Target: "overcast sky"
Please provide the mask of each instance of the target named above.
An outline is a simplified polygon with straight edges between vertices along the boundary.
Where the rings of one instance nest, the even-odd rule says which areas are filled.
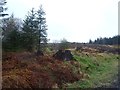
[[[42,3],[43,7],[43,8],[46,13],[46,16],[48,28],[47,34],[48,32],[48,40],[49,38],[51,42],[56,40],[60,40],[64,38],[65,38],[69,41],[74,42],[88,42],[90,38],[91,39],[94,40],[99,37],[111,37],[118,34],[118,1],[120,0],[7,0],[8,13],[10,14],[14,13],[15,17],[17,17],[23,19],[24,19],[28,12],[29,11],[34,7],[37,10]]]

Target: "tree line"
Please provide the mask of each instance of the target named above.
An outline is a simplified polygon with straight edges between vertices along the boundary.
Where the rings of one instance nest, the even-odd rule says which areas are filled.
[[[6,0],[0,0],[0,17],[3,17],[9,14],[5,13],[2,13],[8,9],[8,8],[3,6],[7,5],[5,4],[7,3]]]
[[[117,35],[112,37],[106,38],[107,37],[103,38],[97,38],[96,40],[92,41],[90,38],[89,43],[90,44],[97,44],[110,45],[120,45],[120,35]]]
[[[0,28],[1,26],[2,32],[2,37],[1,35],[2,41],[2,50],[5,51],[17,51],[24,50],[32,52],[33,51],[44,51],[45,48],[47,44],[47,31],[46,33],[47,28],[45,14],[46,16],[44,9],[43,11],[42,4],[39,9],[36,12],[33,7],[32,10],[29,11],[27,16],[26,17],[22,22],[21,19],[15,18],[13,14],[9,17],[7,18],[3,18],[1,21]]]

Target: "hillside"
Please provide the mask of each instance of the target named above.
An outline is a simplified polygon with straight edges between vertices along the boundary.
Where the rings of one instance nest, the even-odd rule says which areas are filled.
[[[120,57],[118,56],[117,52],[101,51],[97,48],[96,49],[89,46],[85,46],[78,50],[72,49],[71,50],[71,51],[73,55],[76,60],[64,61],[66,60],[58,60],[53,58],[52,56],[54,52],[50,51],[46,52],[45,56],[39,57],[32,53],[24,52],[18,52],[20,53],[15,52],[11,52],[7,53],[3,52],[2,72],[2,77],[3,81],[2,84],[3,88],[92,88],[106,86],[110,86],[110,85],[118,74],[118,61]],[[100,48],[101,48],[101,46],[97,46]],[[112,47],[113,49],[115,48],[113,47]]]

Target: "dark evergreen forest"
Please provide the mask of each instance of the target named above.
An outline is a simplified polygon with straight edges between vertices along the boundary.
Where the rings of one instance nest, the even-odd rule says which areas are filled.
[[[117,35],[112,37],[106,38],[107,37],[103,38],[98,38],[95,40],[94,41],[90,40],[89,41],[90,44],[97,44],[110,45],[120,45],[120,35]]]

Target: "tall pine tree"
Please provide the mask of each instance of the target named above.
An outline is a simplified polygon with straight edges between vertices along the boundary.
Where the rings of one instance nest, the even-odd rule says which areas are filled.
[[[47,35],[46,31],[47,29],[46,20],[45,16],[46,14],[42,7],[42,4],[37,12],[37,20],[36,21],[38,25],[38,51],[43,51],[45,48],[47,44]]]
[[[46,34],[47,27],[46,23],[45,12],[44,13],[43,9],[41,5],[39,9],[36,13],[33,8],[30,13],[29,13],[27,17],[24,21],[23,28],[23,32],[22,30],[23,34],[23,40],[24,44],[23,46],[29,51],[37,50],[37,52],[42,52],[44,51],[47,44],[47,32]]]
[[[3,50],[8,51],[15,51],[20,48],[20,34],[19,27],[20,27],[16,18],[14,18],[14,15],[11,15],[9,18],[5,19],[2,20],[2,28],[3,30],[2,35],[3,37],[2,38]]]
[[[28,14],[28,15],[24,21],[23,26],[23,31],[22,29],[23,34],[22,35],[23,41],[23,45],[25,49],[29,51],[33,51],[36,47],[37,41],[37,29],[36,18],[34,9],[32,9]]]

